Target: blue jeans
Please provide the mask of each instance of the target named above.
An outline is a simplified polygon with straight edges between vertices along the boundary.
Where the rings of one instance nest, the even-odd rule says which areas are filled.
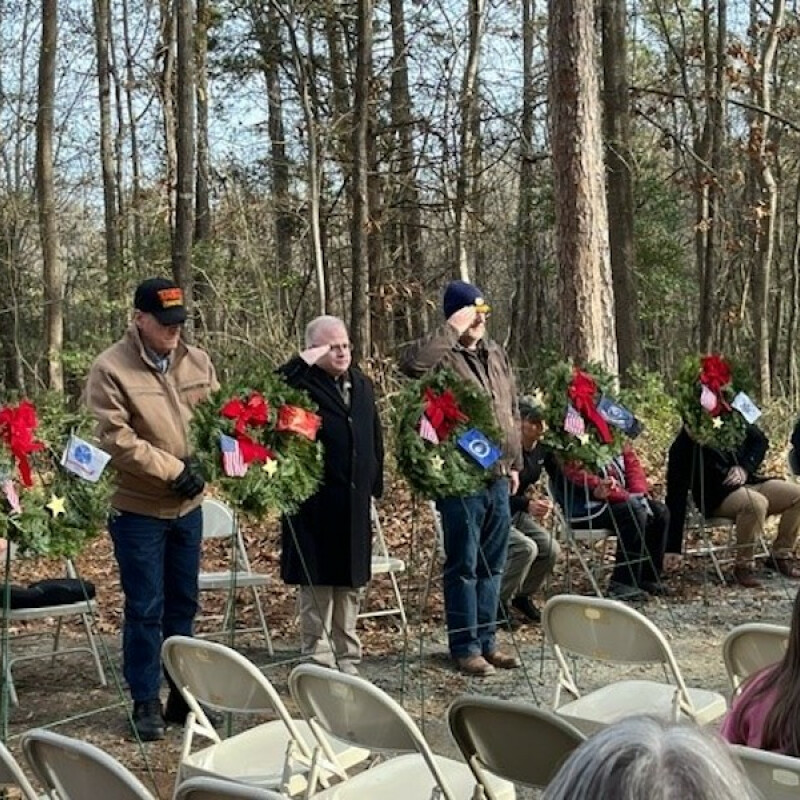
[[[162,641],[172,635],[192,635],[193,623],[198,607],[198,579],[202,534],[202,510],[198,508],[177,519],[163,519],[127,512],[117,512],[108,520],[125,599],[123,635],[123,673],[134,701],[158,699],[161,682],[161,664],[160,653]]]
[[[443,575],[444,596],[450,654],[455,658],[494,652],[497,608],[501,581],[506,559],[510,526],[509,490],[507,478],[498,478],[478,494],[465,497],[453,497],[437,500],[436,504],[441,516],[446,556]]]

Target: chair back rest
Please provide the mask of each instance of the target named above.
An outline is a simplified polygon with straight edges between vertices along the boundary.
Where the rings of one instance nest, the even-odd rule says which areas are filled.
[[[231,648],[213,641],[181,636],[171,636],[162,644],[162,661],[169,674],[192,708],[198,703],[221,712],[250,713],[274,713],[281,719],[303,752],[308,755],[308,749],[279,695],[267,678],[249,659]]]
[[[731,745],[731,750],[738,757],[747,776],[760,795],[769,800],[796,800],[800,795],[800,758],[770,752],[738,745]]]
[[[723,658],[732,688],[736,691],[746,678],[765,667],[775,664],[783,658],[787,650],[790,628],[786,626],[762,623],[748,623],[733,628],[723,641]]]
[[[0,743],[0,786],[15,786],[19,788],[21,792],[23,800],[37,800],[37,795],[17,761],[4,744]]]
[[[435,762],[432,752],[417,725],[403,708],[385,692],[360,676],[346,675],[317,664],[299,664],[289,675],[289,690],[302,715],[313,728],[316,724],[325,732],[343,741],[375,751],[409,752],[416,751],[421,754],[446,799],[453,800],[453,795]]]
[[[202,539],[207,539],[231,537],[237,532],[237,527],[234,512],[229,506],[222,502],[213,498],[205,498],[202,504]]]
[[[25,734],[22,739],[22,747],[30,766],[49,794],[55,794],[61,800],[83,800],[87,798],[113,798],[117,800],[155,800],[153,796],[138,779],[113,757],[94,745],[47,730],[36,729]]]
[[[563,594],[552,597],[545,605],[542,621],[547,638],[556,649],[596,660],[614,663],[636,663],[645,664],[660,663],[669,667],[678,685],[683,686],[678,667],[668,643],[658,628],[645,616],[619,601]]]
[[[284,800],[285,795],[256,786],[239,783],[230,780],[220,779],[204,776],[200,776],[186,780],[180,784],[175,795],[175,800],[224,800],[228,799],[249,800]]]
[[[553,712],[518,702],[474,695],[456,698],[449,710],[448,717],[451,733],[465,759],[482,784],[481,768],[483,767],[505,779],[532,787],[544,787],[549,784],[564,761],[586,738],[584,734]]]

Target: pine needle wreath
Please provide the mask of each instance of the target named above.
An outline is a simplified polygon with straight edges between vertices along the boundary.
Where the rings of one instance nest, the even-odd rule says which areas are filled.
[[[225,500],[240,511],[261,519],[270,512],[291,513],[316,491],[323,474],[323,451],[321,443],[284,426],[282,410],[292,409],[313,414],[317,409],[305,392],[291,387],[278,374],[266,372],[247,381],[225,387],[195,408],[192,424],[192,436],[196,455],[208,480],[218,486]],[[249,461],[246,473],[240,477],[231,477],[224,472],[220,445],[220,435],[243,439],[245,461]],[[244,408],[255,396],[265,400],[264,422],[227,417],[222,414],[224,408],[237,399]],[[248,456],[249,446],[246,442],[252,442],[254,457]]]
[[[12,508],[8,494],[4,494],[0,510],[0,534],[16,545],[19,554],[54,557],[61,556],[74,557],[105,528],[109,512],[113,484],[107,469],[97,482],[90,482],[65,469],[60,463],[63,449],[72,433],[89,441],[94,424],[84,409],[69,410],[62,398],[52,396],[44,399],[39,412],[34,411],[33,426],[30,433],[42,447],[29,453],[28,461],[31,467],[32,485],[26,486],[24,481],[17,480],[18,468],[5,440],[0,451],[0,477],[11,482],[19,500],[19,512]],[[21,406],[5,406],[10,410],[18,410]],[[58,444],[50,446],[47,441]]]
[[[695,355],[686,358],[675,381],[675,392],[677,409],[691,437],[700,444],[720,450],[737,450],[745,440],[748,423],[738,411],[732,408],[731,404],[737,393],[753,391],[748,372],[735,362],[714,355],[702,357]],[[714,377],[711,381],[712,385],[720,381],[717,407],[709,411],[702,406],[700,400],[704,382],[702,378],[706,369],[710,369]]]
[[[494,477],[491,469],[485,469],[463,451],[456,441],[469,429],[477,429],[495,444],[501,441],[500,433],[494,420],[489,397],[475,386],[449,370],[441,370],[407,384],[397,397],[393,410],[396,434],[395,454],[398,468],[413,490],[428,499],[473,495],[480,491]],[[425,392],[429,389],[438,395],[451,391],[456,406],[464,418],[454,424],[448,435],[435,444],[420,436],[419,429],[425,406]]]
[[[612,425],[608,426],[611,442],[604,443],[599,436],[597,428],[586,420],[584,434],[579,436],[565,430],[564,425],[570,403],[569,392],[575,373],[575,367],[570,362],[559,362],[547,371],[545,378],[546,393],[545,406],[546,429],[541,443],[553,451],[562,463],[573,461],[581,462],[588,470],[595,471],[605,465],[621,452],[625,436],[622,430]],[[595,405],[603,395],[611,395],[612,379],[599,365],[592,364],[580,370],[594,380],[597,390],[593,400]]]

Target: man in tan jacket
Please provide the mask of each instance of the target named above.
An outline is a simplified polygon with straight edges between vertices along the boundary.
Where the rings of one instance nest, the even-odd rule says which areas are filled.
[[[122,339],[99,355],[90,369],[85,394],[86,401],[97,422],[97,435],[101,446],[110,454],[116,480],[109,526],[125,599],[123,637],[123,671],[133,699],[132,725],[140,740],[162,739],[166,721],[182,724],[189,709],[173,685],[163,711],[159,695],[161,680],[160,650],[163,639],[173,635],[191,635],[198,604],[198,578],[202,532],[202,503],[204,480],[190,453],[189,426],[194,406],[218,388],[215,371],[207,353],[180,340],[186,312],[181,288],[167,278],[151,278],[140,284],[135,293],[133,320]]]

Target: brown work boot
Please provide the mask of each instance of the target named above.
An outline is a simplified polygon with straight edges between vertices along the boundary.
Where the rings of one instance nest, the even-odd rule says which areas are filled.
[[[762,588],[762,582],[758,580],[752,567],[747,564],[737,564],[734,568],[733,573],[734,581],[741,586],[745,588]]]
[[[514,655],[504,653],[497,650],[484,654],[484,658],[491,666],[503,669],[511,669],[518,668],[522,665],[520,659]]]
[[[466,656],[454,658],[457,667],[460,672],[464,674],[480,677],[492,676],[495,672],[495,667],[481,655],[474,654]]]

